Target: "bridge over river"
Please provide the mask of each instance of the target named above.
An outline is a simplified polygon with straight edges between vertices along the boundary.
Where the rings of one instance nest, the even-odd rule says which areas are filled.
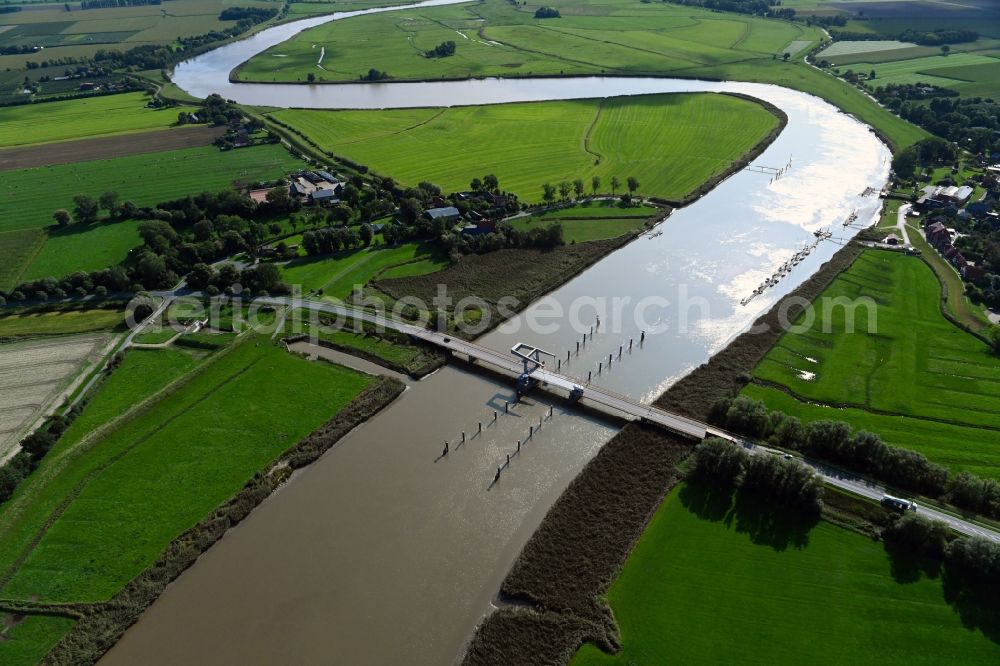
[[[680,435],[700,439],[720,437],[742,446],[754,455],[788,455],[781,451],[757,444],[738,435],[682,415],[664,410],[609,390],[539,366],[530,373],[540,389],[565,397],[577,390],[577,397],[588,404],[614,415],[653,424]],[[283,307],[297,307],[366,322],[406,334],[476,364],[486,365],[514,377],[520,376],[524,370],[521,359],[507,352],[501,352],[474,342],[458,339],[448,334],[413,325],[357,308],[318,301],[271,297],[256,299],[260,303]],[[814,459],[800,458],[800,462],[812,468],[828,485],[878,502],[884,495],[894,491],[863,477]],[[929,518],[941,521],[960,533],[1000,541],[1000,532],[951,512],[922,504],[917,511]]]

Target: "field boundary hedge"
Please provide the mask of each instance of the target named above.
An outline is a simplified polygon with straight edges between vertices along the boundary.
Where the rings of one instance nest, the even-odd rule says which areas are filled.
[[[153,564],[136,577],[109,601],[70,608],[57,605],[36,607],[31,613],[38,615],[67,614],[79,610],[79,621],[40,663],[52,665],[93,664],[120,639],[125,632],[161,594],[169,584],[177,578],[232,527],[238,524],[288,479],[291,470],[302,468],[314,462],[347,434],[395,400],[405,389],[405,385],[393,378],[381,377],[376,384],[367,388],[332,418],[290,449],[267,469],[257,473],[241,490],[196,525],[172,541]]]

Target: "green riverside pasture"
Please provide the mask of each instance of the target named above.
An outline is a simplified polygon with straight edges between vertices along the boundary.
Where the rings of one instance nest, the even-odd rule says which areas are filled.
[[[944,663],[991,664],[1000,659],[1000,648],[977,628],[965,628],[958,614],[945,602],[940,579],[921,578],[904,584],[894,579],[892,563],[880,543],[822,521],[806,534],[807,545],[784,547],[765,530],[751,538],[746,529],[755,516],[737,513],[724,519],[705,520],[685,506],[691,490],[685,487],[670,493],[654,516],[607,596],[621,633],[622,651],[613,657],[588,644],[573,659],[574,666],[606,664],[713,664],[736,663],[785,664],[829,663],[934,665]]]
[[[871,88],[891,84],[908,84],[925,83],[953,89],[963,94],[980,94],[992,97],[1000,94],[1000,58],[978,53],[952,53],[946,57],[939,54],[912,58],[890,62],[857,62],[850,66],[853,70],[867,73],[874,68],[877,78],[866,83]]]
[[[7,666],[35,666],[45,655],[75,624],[73,619],[62,617],[29,616],[5,630],[0,629],[0,662]],[[0,613],[0,627],[3,627],[6,617]]]
[[[47,240],[21,277],[22,281],[51,277],[60,278],[76,271],[95,271],[120,263],[126,258],[130,250],[142,244],[138,232],[139,221],[133,220],[120,222],[107,222],[89,226],[71,225],[63,229],[51,229]]]
[[[379,246],[356,250],[347,250],[330,255],[295,259],[281,267],[284,282],[291,285],[302,285],[303,292],[320,291],[326,296],[344,299],[349,296],[356,285],[363,285],[384,269],[399,265],[399,270],[393,276],[424,274],[442,268],[447,262],[437,256],[432,248],[423,244],[408,243],[394,247]],[[425,261],[418,267],[406,268],[415,260]]]
[[[640,182],[639,193],[674,199],[683,198],[710,177],[721,172],[760,141],[779,123],[774,115],[753,102],[729,96],[713,94],[676,94],[638,97],[400,111],[325,111],[285,110],[274,113],[275,117],[302,130],[328,151],[342,155],[411,185],[429,179],[448,191],[467,190],[471,177],[494,172],[505,190],[516,192],[523,201],[541,201],[542,183],[583,178],[589,194],[592,175],[603,178],[601,191],[609,194],[613,175],[623,183],[616,192],[623,193],[627,176],[635,176]]]
[[[156,4],[81,10],[78,3],[71,3],[75,10],[67,13],[64,2],[34,3],[24,11],[0,15],[0,25],[12,25],[12,29],[0,34],[0,39],[7,44],[42,45],[45,51],[20,55],[0,56],[0,69],[23,69],[26,63],[65,58],[91,57],[99,50],[117,49],[122,51],[145,44],[169,44],[181,37],[200,35],[234,26],[236,21],[219,21],[219,14],[226,6],[277,6],[262,0],[171,0],[167,6]],[[48,71],[35,69],[27,71],[34,79]],[[62,82],[51,82],[42,86],[43,93]],[[61,75],[63,67],[59,66],[54,76]]]
[[[641,228],[645,225],[646,219],[653,216],[659,209],[646,205],[627,208],[622,207],[612,200],[601,200],[574,206],[567,208],[514,219],[510,223],[516,229],[524,231],[539,227],[545,228],[553,224],[560,224],[563,229],[563,238],[566,243],[591,241],[617,237]]]
[[[150,97],[142,93],[121,94],[47,103],[43,107],[28,105],[0,108],[0,148],[144,131],[152,129],[166,129],[177,122],[179,108],[151,109],[145,106]]]
[[[0,289],[7,290],[20,282],[25,269],[29,265],[45,243],[46,235],[42,229],[33,228],[31,229],[19,229],[0,233],[0,252],[3,256],[3,262],[0,262]]]
[[[505,0],[487,0],[483,3],[397,12],[335,22],[309,30],[238,67],[238,75],[245,80],[304,82],[310,73],[319,81],[355,80],[372,67],[389,73],[394,79],[430,79],[493,76],[516,77],[566,74],[644,74],[773,83],[815,94],[882,130],[897,147],[906,147],[927,134],[877,105],[855,88],[802,62],[802,49],[786,63],[780,57],[789,48],[799,49],[803,42],[818,43],[821,31],[803,24],[705,10],[660,2],[638,3],[633,0],[553,0],[563,18],[539,21],[532,16],[537,5],[513,5]],[[445,58],[426,58],[422,53],[447,40],[456,41],[456,54]],[[317,61],[325,48],[321,70]]]
[[[932,270],[918,258],[887,251],[872,250],[865,252],[816,299],[816,320],[802,331],[785,333],[754,370],[755,378],[784,388],[810,405],[786,397],[776,400],[776,391],[753,386],[747,392],[767,398],[768,405],[807,418],[840,418],[883,435],[890,443],[922,452],[939,463],[1000,479],[1000,368],[984,342],[951,324],[940,312],[941,287]],[[861,308],[838,307],[833,299],[860,303]],[[849,311],[854,313],[853,332],[850,323]]]
[[[283,81],[304,81],[310,72],[320,81],[356,80],[372,66],[400,79],[466,78],[470,76],[564,74],[589,73],[600,67],[613,72],[649,73],[728,61],[780,54],[789,43],[799,39],[818,40],[818,31],[802,25],[657,3],[643,4],[621,0],[556,0],[550,4],[562,13],[561,19],[539,20],[532,17],[536,7],[517,6],[495,0],[486,3],[401,11],[355,18],[315,27],[258,55],[237,70],[242,80]],[[454,56],[428,59],[423,53],[448,40],[457,43]]]
[[[52,213],[60,207],[72,211],[74,195],[84,193],[96,197],[109,190],[118,192],[123,200],[130,200],[139,205],[152,205],[161,201],[206,191],[214,191],[232,187],[236,182],[247,183],[278,178],[303,165],[277,144],[222,152],[211,146],[5,172],[0,180],[0,231],[15,229],[45,227],[53,224]]]
[[[44,492],[21,490],[0,514],[0,567],[8,571],[18,556],[28,553],[0,593],[5,597],[58,601],[96,601],[108,598],[152,561],[166,544],[243,486],[249,478],[339,410],[374,380],[348,369],[294,357],[264,338],[253,337],[216,355],[178,389],[153,402],[142,418],[124,419],[87,448],[85,440],[69,441],[44,474],[26,484],[47,483]],[[113,395],[103,409],[120,404],[124,390],[109,388],[116,382],[138,383],[140,396],[162,387],[164,379],[133,365],[133,373],[114,374],[104,390]],[[151,354],[180,352],[146,351]]]
[[[59,335],[88,332],[115,328],[124,322],[123,309],[111,307],[96,307],[87,309],[71,310],[32,311],[0,316],[0,337],[38,335]]]

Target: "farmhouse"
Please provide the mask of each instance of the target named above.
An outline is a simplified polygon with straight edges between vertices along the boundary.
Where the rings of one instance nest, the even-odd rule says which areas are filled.
[[[336,205],[340,201],[335,190],[331,188],[317,189],[311,194],[311,198],[314,203],[322,205]]]
[[[919,207],[926,209],[941,208],[950,205],[960,205],[969,199],[973,193],[973,188],[968,186],[929,186],[924,188],[924,193],[916,202]]]
[[[309,202],[325,204],[334,204],[339,203],[339,197],[343,189],[343,184],[340,179],[325,171],[304,171],[292,176],[290,188],[290,195],[295,198],[304,199]]]
[[[456,222],[462,217],[457,207],[449,206],[448,207],[430,208],[423,213],[431,222],[442,221],[446,224]]]

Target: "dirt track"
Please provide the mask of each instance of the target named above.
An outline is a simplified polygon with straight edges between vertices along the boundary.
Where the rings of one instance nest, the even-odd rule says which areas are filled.
[[[0,171],[21,169],[119,157],[207,145],[224,132],[226,128],[220,127],[198,126],[196,127],[161,130],[14,148],[0,150]]]

